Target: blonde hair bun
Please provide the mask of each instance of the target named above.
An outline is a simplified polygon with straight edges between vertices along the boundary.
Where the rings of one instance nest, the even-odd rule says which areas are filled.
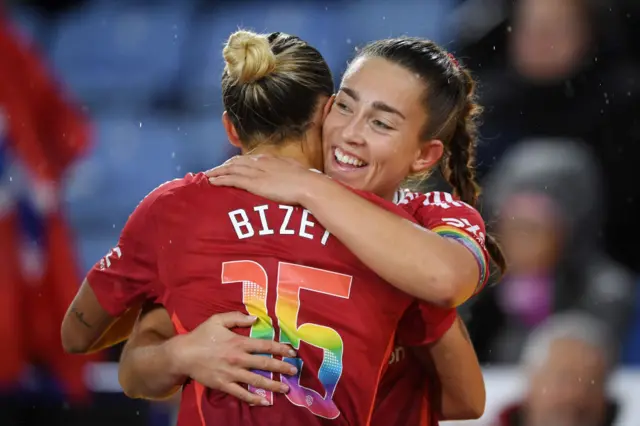
[[[225,72],[239,83],[253,83],[265,77],[276,69],[276,57],[272,51],[267,36],[244,30],[239,30],[232,34],[229,38],[223,50],[223,56],[226,63]]]

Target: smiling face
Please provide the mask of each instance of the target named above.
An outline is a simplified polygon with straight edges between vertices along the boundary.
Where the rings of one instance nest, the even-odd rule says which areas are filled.
[[[421,78],[403,67],[382,58],[363,56],[354,61],[346,72],[339,92],[323,126],[323,143],[325,171],[328,175],[352,187],[373,192],[386,199],[391,199],[402,181],[410,175],[426,171],[438,161],[442,154],[442,144],[438,141],[422,141],[421,137],[428,118],[423,105],[424,83]]]

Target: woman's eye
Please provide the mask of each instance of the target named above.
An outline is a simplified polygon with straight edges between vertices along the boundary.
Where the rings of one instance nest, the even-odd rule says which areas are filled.
[[[393,128],[383,122],[379,120],[373,120],[373,124],[377,127],[386,130],[393,130]]]
[[[345,111],[349,111],[349,109],[345,103],[341,102],[336,102],[335,105],[341,110]]]

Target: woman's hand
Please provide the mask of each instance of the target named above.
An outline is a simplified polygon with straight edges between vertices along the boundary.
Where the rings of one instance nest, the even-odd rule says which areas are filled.
[[[287,345],[268,340],[255,339],[236,334],[228,329],[236,327],[246,327],[252,325],[256,319],[236,312],[213,316],[191,332],[174,338],[172,344],[173,356],[177,363],[177,367],[182,373],[209,388],[219,390],[254,405],[269,405],[262,396],[250,392],[241,384],[247,384],[261,389],[283,393],[288,391],[288,386],[279,381],[270,380],[264,376],[249,370],[259,370],[290,375],[295,375],[298,371],[290,364],[263,354],[270,354],[291,357],[295,357],[295,351]]]
[[[320,173],[309,170],[294,160],[264,155],[245,155],[232,158],[222,165],[206,172],[212,185],[235,187],[269,199],[276,202],[292,205],[300,204],[301,200],[306,192],[312,191],[313,182],[325,177]]]

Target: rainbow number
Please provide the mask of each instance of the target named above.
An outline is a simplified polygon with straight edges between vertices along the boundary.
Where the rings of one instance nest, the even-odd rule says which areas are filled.
[[[313,390],[299,385],[300,376],[294,377],[281,376],[281,380],[291,387],[287,397],[293,404],[306,407],[317,416],[332,419],[338,417],[340,413],[332,399],[343,368],[342,360],[344,347],[342,338],[336,330],[321,325],[309,323],[298,325],[298,314],[300,307],[300,291],[303,289],[335,297],[348,298],[352,280],[350,276],[313,268],[281,262],[279,266],[276,308],[276,315],[280,329],[280,342],[291,344],[295,349],[299,349],[301,340],[324,351],[323,360],[318,372],[318,378],[325,390],[325,395],[321,396]],[[284,360],[296,366],[300,372],[304,363],[298,358],[285,358]]]
[[[275,335],[272,321],[268,314],[267,306],[268,278],[267,273],[261,265],[252,261],[236,261],[232,262],[225,262],[222,266],[222,284],[226,284],[242,282],[243,303],[247,310],[248,314],[258,318],[250,330],[250,337],[268,340],[273,340]],[[249,390],[264,397],[271,403],[273,403],[273,396],[272,392],[249,385]],[[253,371],[269,379],[273,379],[273,373],[260,370]],[[263,355],[272,357],[271,353]]]
[[[352,279],[351,276],[289,263],[280,262],[278,266],[277,295],[275,305],[275,314],[280,330],[280,341],[292,345],[295,349],[299,349],[301,340],[324,351],[323,360],[318,373],[318,379],[325,391],[323,396],[313,390],[300,385],[300,379],[303,363],[300,358],[285,358],[283,359],[298,368],[298,374],[293,377],[281,376],[281,380],[290,387],[290,392],[285,396],[294,404],[306,408],[316,415],[324,418],[335,419],[341,414],[332,399],[343,369],[342,361],[344,349],[343,340],[337,331],[328,327],[313,323],[298,324],[298,313],[300,309],[300,290],[308,290],[334,297],[349,298]],[[273,340],[275,334],[272,321],[268,314],[267,300],[268,280],[267,273],[261,265],[253,261],[246,260],[222,263],[222,284],[243,282],[243,301],[249,314],[259,317],[251,329],[251,337]],[[263,396],[272,402],[274,397],[271,392],[249,386],[250,390]],[[272,378],[272,373],[257,372],[268,378]]]

